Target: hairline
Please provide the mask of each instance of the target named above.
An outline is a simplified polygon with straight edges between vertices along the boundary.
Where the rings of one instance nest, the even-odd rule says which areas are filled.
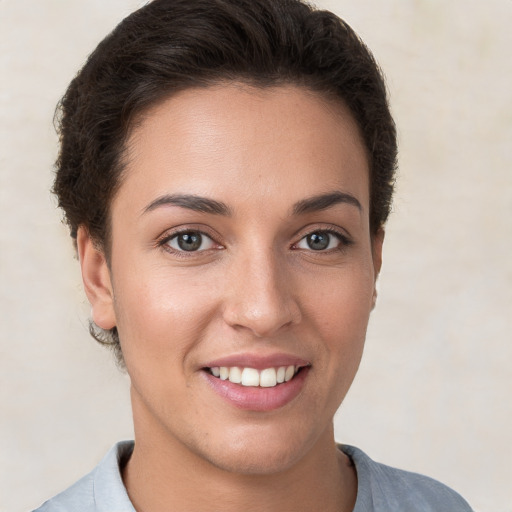
[[[112,205],[123,183],[130,160],[130,143],[134,132],[154,110],[177,95],[186,91],[200,90],[230,86],[246,88],[255,92],[290,87],[299,89],[313,96],[321,102],[329,114],[338,117],[346,113],[350,116],[356,127],[358,135],[365,154],[368,172],[369,202],[370,212],[372,201],[371,193],[372,183],[372,159],[365,141],[361,126],[345,98],[326,87],[315,86],[297,76],[295,80],[291,77],[262,78],[246,77],[242,76],[230,78],[221,76],[216,79],[212,78],[187,85],[183,84],[173,89],[169,88],[166,92],[162,91],[146,104],[134,109],[126,123],[126,128],[119,152],[119,157],[116,164],[119,168],[115,185],[108,203],[105,219],[105,240],[94,240],[102,251],[110,268],[112,245]],[[378,231],[378,226],[370,233],[372,237]],[[336,103],[339,108],[326,108]]]

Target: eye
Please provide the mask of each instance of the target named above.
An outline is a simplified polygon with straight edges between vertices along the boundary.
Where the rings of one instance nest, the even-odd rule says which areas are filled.
[[[342,235],[330,231],[320,230],[310,233],[302,238],[296,246],[299,249],[304,249],[316,251],[324,251],[337,248],[343,245],[345,241],[343,239]]]
[[[207,235],[198,231],[186,231],[177,234],[169,238],[164,243],[176,251],[182,251],[191,252],[208,250],[215,246],[215,242]]]

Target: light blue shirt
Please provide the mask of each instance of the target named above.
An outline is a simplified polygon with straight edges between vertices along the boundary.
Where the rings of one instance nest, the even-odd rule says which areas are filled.
[[[357,472],[358,482],[357,499],[353,512],[473,512],[467,502],[458,494],[446,486],[426,476],[397,469],[375,462],[359,449],[348,445],[340,445],[340,449],[351,458]],[[125,441],[116,444],[94,470],[63,492],[46,502],[34,512],[135,512],[123,483],[120,469],[130,457],[134,445],[133,441]]]

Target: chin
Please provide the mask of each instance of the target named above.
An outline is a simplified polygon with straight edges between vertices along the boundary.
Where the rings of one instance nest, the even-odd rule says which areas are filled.
[[[231,436],[227,439],[220,440],[201,447],[199,455],[216,467],[225,471],[242,475],[270,475],[285,472],[299,462],[302,457],[307,453],[314,443],[289,434],[290,433],[281,431],[253,433],[249,435]]]
[[[210,454],[210,462],[218,468],[231,473],[242,475],[270,475],[284,472],[294,465],[299,457],[291,453],[273,452],[268,454],[265,450],[246,448],[240,451],[238,450],[234,451],[230,449],[222,454]]]

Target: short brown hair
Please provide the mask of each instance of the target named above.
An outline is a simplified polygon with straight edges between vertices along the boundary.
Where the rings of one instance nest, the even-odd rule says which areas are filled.
[[[122,179],[124,145],[135,118],[151,106],[180,90],[228,81],[244,82],[259,87],[287,84],[299,85],[344,102],[352,113],[359,127],[367,151],[370,171],[370,229],[373,234],[385,223],[389,214],[394,184],[397,148],[395,126],[391,115],[383,76],[371,53],[350,27],[331,12],[316,9],[301,0],[154,0],[126,18],[99,44],[68,88],[58,107],[57,114],[60,148],[53,189],[74,239],[79,226],[85,226],[93,239],[109,257],[110,228],[109,207]],[[106,332],[91,324],[91,332],[98,341],[112,345],[121,363],[122,357],[116,328]]]

